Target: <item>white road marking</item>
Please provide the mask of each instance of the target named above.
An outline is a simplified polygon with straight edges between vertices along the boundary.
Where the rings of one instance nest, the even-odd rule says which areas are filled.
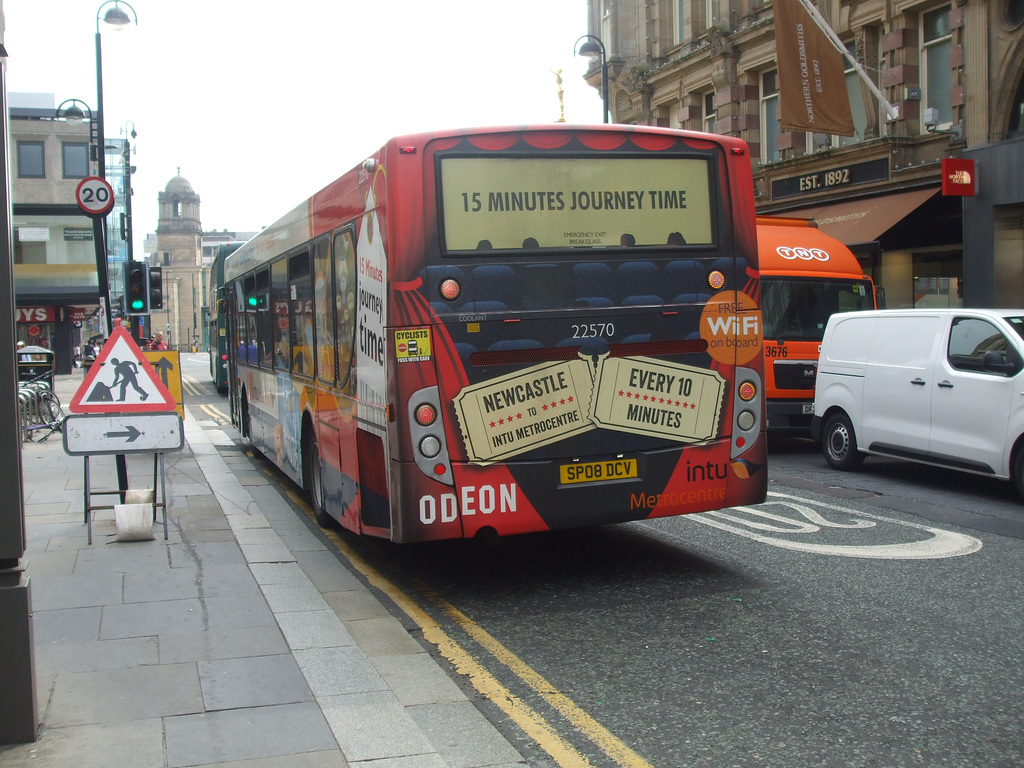
[[[774,492],[770,492],[768,501],[757,507],[737,507],[680,517],[779,548],[808,553],[848,557],[879,559],[932,559],[961,556],[974,553],[982,548],[982,541],[973,537],[925,525],[907,522],[835,505]],[[787,537],[813,535],[824,528],[863,529],[874,527],[880,522],[927,533],[929,538],[889,544],[857,545],[838,545],[795,540]],[[839,513],[848,519],[842,521],[830,520],[822,512],[826,510]],[[785,511],[796,512],[796,517],[786,516]]]

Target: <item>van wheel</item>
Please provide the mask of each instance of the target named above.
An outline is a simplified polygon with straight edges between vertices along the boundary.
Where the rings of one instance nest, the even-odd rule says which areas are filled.
[[[1017,493],[1024,500],[1024,446],[1016,452],[1013,461],[1013,480]]]
[[[839,413],[829,418],[826,424],[823,435],[823,450],[827,463],[834,469],[844,471],[856,469],[863,461],[864,455],[857,450],[856,439],[852,425],[845,413]]]

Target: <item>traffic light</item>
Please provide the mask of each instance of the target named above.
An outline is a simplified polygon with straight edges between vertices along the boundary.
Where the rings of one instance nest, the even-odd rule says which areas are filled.
[[[148,279],[149,289],[149,306],[150,310],[163,310],[163,297],[162,266],[150,266]]]
[[[124,271],[124,286],[125,308],[126,315],[131,316],[148,315],[150,307],[149,282],[148,265],[142,262],[133,262],[125,262]]]

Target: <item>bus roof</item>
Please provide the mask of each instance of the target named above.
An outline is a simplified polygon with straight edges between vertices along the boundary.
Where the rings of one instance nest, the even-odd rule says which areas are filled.
[[[840,277],[860,279],[864,277],[863,269],[852,252],[844,244],[821,231],[812,220],[780,217],[758,216],[756,221],[758,243],[759,269],[763,276]]]
[[[463,137],[485,137],[490,149],[500,149],[510,144],[510,137],[522,138],[539,149],[560,147],[567,141],[566,137],[554,135],[567,133],[594,138],[587,145],[601,151],[614,151],[623,145],[622,135],[629,134],[638,137],[635,142],[653,150],[661,145],[661,137],[717,144],[724,151],[728,165],[749,164],[749,148],[744,140],[734,137],[653,126],[610,124],[554,124],[516,126],[490,126],[439,130],[392,137],[377,149],[367,155],[365,160],[300,203],[227,257],[225,264],[225,279],[233,279],[262,261],[269,255],[308,241],[340,222],[362,214],[366,195],[360,188],[381,164],[397,157],[420,154],[430,142],[455,142]]]

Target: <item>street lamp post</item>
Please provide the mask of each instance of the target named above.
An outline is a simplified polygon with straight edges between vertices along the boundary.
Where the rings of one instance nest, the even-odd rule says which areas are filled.
[[[89,119],[90,127],[89,155],[91,164],[89,173],[102,175],[103,161],[104,151],[99,142],[100,132],[97,123],[97,113],[92,111],[85,102],[79,99],[71,98],[64,101],[56,108],[55,119],[62,119],[73,125],[77,125],[85,119]],[[107,255],[105,246],[104,217],[99,215],[91,215],[97,274],[98,289],[101,299],[105,297],[108,305],[104,309],[106,316],[106,326],[107,336],[111,331],[111,322],[109,310],[109,292],[107,284]]]
[[[107,0],[99,6],[97,13],[95,39],[97,88],[96,132],[99,149],[98,158],[98,175],[106,179],[102,64],[102,49],[100,29],[101,20],[115,31],[119,31],[131,23],[137,24],[137,15],[131,5],[121,0]],[[109,281],[106,248],[106,217],[101,217],[103,258],[98,263],[100,290],[105,306],[108,336],[112,329]],[[131,11],[131,17],[124,9]]]
[[[64,101],[56,108],[55,119],[63,120],[72,125],[77,125],[87,118],[90,124],[89,159],[90,164],[86,175],[97,175],[97,170],[103,151],[98,142],[96,114],[85,102],[79,99],[71,98]],[[107,257],[104,238],[103,217],[99,215],[91,215],[95,260],[97,275],[97,287],[100,297],[110,293],[105,290],[105,276],[107,272]],[[109,313],[105,310],[106,331],[108,336],[111,330]]]
[[[65,99],[57,108],[55,115],[58,120],[63,119],[68,123],[76,126],[85,120],[89,120],[90,130],[89,152],[90,170],[96,167],[98,152],[97,126],[93,111],[84,101],[74,98]]]
[[[577,39],[574,49],[574,55],[580,55],[590,58],[599,56],[601,64],[602,84],[603,122],[609,124],[609,101],[608,68],[606,49],[604,44],[600,38],[591,34],[586,34]],[[581,46],[579,42],[585,40]]]
[[[99,151],[98,167],[100,176],[106,179],[105,144],[103,113],[102,50],[100,28],[101,20],[115,31],[119,31],[131,23],[137,24],[137,15],[131,5],[121,0],[105,0],[97,10],[95,39],[97,90],[97,128]],[[101,297],[105,305],[108,338],[112,330],[112,309],[110,301],[110,294],[106,248],[106,216],[98,217],[101,223],[102,236],[100,242],[104,253],[97,265]],[[115,459],[121,503],[124,503],[128,484],[127,462],[125,454],[118,454]],[[122,5],[131,12],[131,17],[123,10]]]

